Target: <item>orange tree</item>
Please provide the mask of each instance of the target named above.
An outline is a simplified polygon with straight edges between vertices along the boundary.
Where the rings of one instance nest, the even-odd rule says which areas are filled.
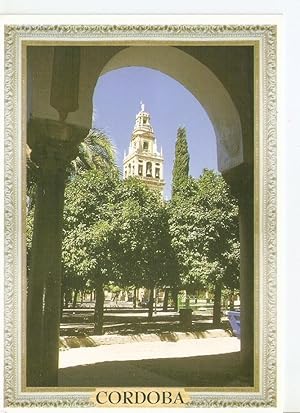
[[[213,320],[216,325],[220,322],[221,306],[221,293],[224,286],[232,289],[237,287],[239,278],[239,243],[238,208],[236,200],[231,195],[227,185],[222,176],[213,171],[205,170],[202,176],[198,179],[190,178],[180,191],[174,195],[169,207],[170,213],[170,230],[172,238],[172,245],[178,257],[181,286],[189,291],[201,288],[212,289],[214,293],[214,313]]]
[[[104,286],[116,277],[115,266],[110,253],[112,240],[110,206],[115,203],[116,188],[120,184],[118,173],[115,169],[104,171],[95,169],[90,171],[83,172],[76,175],[67,186],[65,196],[63,237],[63,280],[65,288],[79,289],[83,290],[88,283],[96,292],[95,317],[95,334],[101,334],[103,327]]]
[[[158,287],[164,288],[177,284],[177,261],[175,253],[171,243],[171,238],[169,228],[169,220],[168,211],[161,197],[160,193],[154,191],[145,186],[142,182],[135,178],[131,178],[124,181],[119,188],[118,202],[115,206],[114,215],[114,228],[116,240],[115,244],[117,248],[114,252],[119,255],[116,259],[123,284],[138,287],[144,287],[150,290],[149,309],[149,319],[151,319],[153,314],[154,289]]]

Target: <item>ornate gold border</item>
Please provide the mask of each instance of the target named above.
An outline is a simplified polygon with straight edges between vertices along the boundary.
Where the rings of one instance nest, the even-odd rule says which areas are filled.
[[[259,355],[259,390],[240,389],[230,392],[221,392],[214,389],[191,390],[191,407],[270,407],[276,405],[277,383],[277,351],[276,336],[277,330],[276,307],[276,142],[277,127],[276,56],[277,41],[276,26],[266,25],[78,25],[10,25],[5,27],[5,317],[5,401],[7,406],[22,407],[83,407],[92,406],[90,400],[91,392],[70,389],[66,391],[49,391],[45,389],[34,392],[24,392],[20,382],[21,349],[18,331],[21,309],[21,288],[20,276],[21,272],[20,257],[22,250],[18,233],[22,227],[20,223],[20,215],[22,211],[22,198],[20,176],[22,153],[22,118],[20,107],[22,46],[26,44],[80,44],[84,45],[149,44],[165,45],[180,44],[199,44],[214,45],[251,44],[258,43],[256,58],[259,63],[256,84],[260,92],[256,102],[259,113],[256,113],[257,151],[255,168],[256,196],[260,211],[256,216],[261,225],[255,227],[256,235],[259,228],[263,236],[259,238],[255,248],[261,258],[256,266],[256,293],[261,292],[257,300],[260,304],[256,310],[256,326],[260,332],[260,343],[256,343],[256,350]]]

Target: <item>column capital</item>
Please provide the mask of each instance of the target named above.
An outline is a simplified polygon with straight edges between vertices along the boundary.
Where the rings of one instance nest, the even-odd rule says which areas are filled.
[[[32,162],[35,164],[38,169],[48,172],[55,171],[64,171],[66,167],[78,154],[78,146],[89,133],[89,129],[59,121],[49,119],[33,118],[28,122],[27,137],[27,141],[31,151],[30,157]]]

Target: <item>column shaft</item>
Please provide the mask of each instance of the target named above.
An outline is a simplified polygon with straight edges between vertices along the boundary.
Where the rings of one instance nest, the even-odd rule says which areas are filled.
[[[241,361],[243,373],[247,376],[253,377],[254,364],[253,359],[254,361],[254,231],[253,202],[249,194],[243,193],[240,198],[239,204],[240,236],[240,297],[241,307],[240,311],[241,327]]]
[[[31,161],[36,165],[37,175],[36,181],[37,187],[30,268],[28,280],[27,315],[27,386],[57,386],[61,292],[62,254],[62,235],[64,194],[66,175],[66,168],[70,161],[76,157],[79,142],[87,135],[87,130],[71,125],[45,119],[35,119],[30,122],[28,130],[28,139],[31,149]]]
[[[240,244],[240,304],[241,342],[241,360],[242,374],[246,376],[252,382],[254,370],[254,196],[253,173],[253,165],[245,165],[235,168],[222,175],[230,186],[233,194],[238,199],[239,205],[239,222]]]
[[[61,271],[61,254],[62,232],[63,203],[65,174],[63,170],[57,170],[52,173],[48,172],[48,176],[41,176],[38,182],[33,235],[31,265],[28,290],[27,329],[27,377],[29,386],[53,385],[57,382],[52,373],[58,369],[58,346],[60,303]],[[57,354],[54,358],[53,350]],[[50,376],[54,378],[49,381]]]

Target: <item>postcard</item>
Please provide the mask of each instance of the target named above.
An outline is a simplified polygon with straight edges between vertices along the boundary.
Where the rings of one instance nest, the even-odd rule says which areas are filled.
[[[256,408],[277,406],[276,231],[276,120],[277,24],[149,24],[6,25],[5,30],[5,249],[5,402],[7,407],[225,407]]]

